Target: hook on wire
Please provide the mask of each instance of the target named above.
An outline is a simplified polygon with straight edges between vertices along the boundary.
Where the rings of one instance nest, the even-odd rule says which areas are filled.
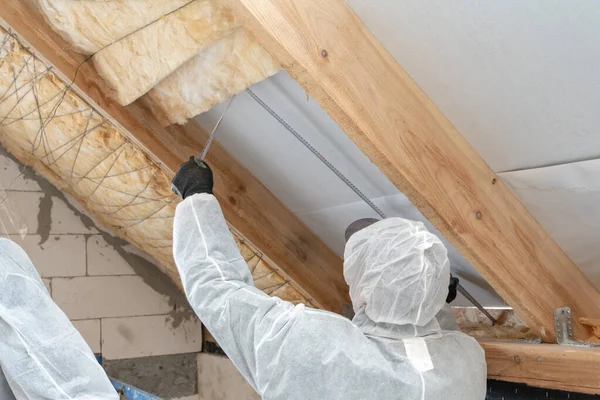
[[[227,112],[233,103],[237,95],[233,95],[229,100],[223,112],[220,117],[217,121],[209,137],[209,138],[200,155],[195,158],[195,159],[198,164],[202,164],[215,137],[217,131]]]

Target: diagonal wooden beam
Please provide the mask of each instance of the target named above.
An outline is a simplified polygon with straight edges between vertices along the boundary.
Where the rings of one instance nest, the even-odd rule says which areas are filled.
[[[207,159],[214,171],[216,180],[215,193],[221,204],[226,218],[231,225],[275,263],[282,275],[303,289],[305,295],[321,307],[336,312],[341,312],[342,305],[349,303],[348,289],[343,278],[341,260],[264,186],[219,145],[214,143]],[[98,109],[152,159],[166,171],[172,175],[181,162],[200,152],[208,135],[192,121],[184,127],[163,128],[148,110],[137,102],[124,108],[111,98],[110,92],[85,56],[70,51],[70,46],[46,24],[41,15],[24,0],[7,0],[0,7],[0,21],[7,28],[11,28],[26,42],[30,45],[37,55],[53,66],[54,72],[67,82],[73,82],[73,89]]]
[[[553,311],[556,307],[571,306],[575,318],[582,315],[600,316],[600,294],[596,289],[430,100],[342,0],[232,0],[232,5],[245,20],[245,26],[287,66],[287,70],[321,105],[380,169],[475,267],[496,290],[545,341],[554,342]],[[587,337],[587,331],[580,323],[574,323],[575,336],[581,340]]]

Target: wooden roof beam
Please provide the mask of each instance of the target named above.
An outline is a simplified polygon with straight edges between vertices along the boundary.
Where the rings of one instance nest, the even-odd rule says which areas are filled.
[[[218,144],[214,142],[207,158],[215,174],[215,194],[218,198],[229,223],[276,264],[282,274],[304,290],[304,295],[323,308],[340,313],[343,305],[350,302],[346,283],[343,278],[341,260],[263,185]],[[30,45],[37,55],[53,66],[54,72],[66,82],[73,82],[73,89],[101,112],[169,174],[173,175],[181,162],[200,152],[208,135],[192,120],[185,127],[177,126],[163,128],[149,111],[137,102],[125,107],[118,104],[110,95],[110,91],[87,58],[70,50],[70,46],[46,24],[41,15],[24,0],[7,0],[0,8],[0,18],[3,25],[11,28],[26,42]]]
[[[345,131],[348,135],[381,170],[461,253],[515,310],[522,319],[546,341],[554,342],[553,309],[568,305],[573,309],[575,337],[583,341],[588,335],[587,331],[575,318],[582,315],[600,316],[600,293],[588,280],[424,93],[369,31],[343,0],[231,0],[238,13],[245,18],[245,25],[271,53],[276,54],[288,71]]]
[[[600,380],[597,372],[600,368],[600,348],[588,348],[564,346],[553,344],[544,344],[524,343],[512,341],[488,340],[483,340],[479,342],[485,350],[489,378],[505,381],[523,383],[533,386],[559,390],[573,391],[594,394],[600,394]]]

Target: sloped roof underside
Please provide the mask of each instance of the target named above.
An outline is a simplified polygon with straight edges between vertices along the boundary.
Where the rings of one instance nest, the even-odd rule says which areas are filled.
[[[600,287],[600,252],[594,244],[600,239],[600,217],[597,209],[600,144],[597,133],[600,122],[600,49],[597,45],[600,11],[592,0],[560,5],[539,0],[525,4],[521,2],[470,1],[451,6],[440,0],[394,2],[383,0],[346,0],[361,19],[518,197],[596,286]],[[277,72],[280,66],[243,30],[221,1],[179,1],[125,0],[117,2],[77,2],[61,0],[37,0],[50,24],[81,52],[91,55],[99,71],[115,91],[115,97],[125,104],[141,96],[164,124],[179,123],[207,110],[197,119],[209,130],[224,108],[212,106]],[[242,94],[229,112],[219,136],[221,143],[247,168],[340,255],[343,250],[343,229],[354,219],[373,215],[372,211],[246,95]],[[255,92],[299,131],[389,215],[423,219],[417,211],[304,92],[284,72],[255,86]],[[451,262],[468,289],[484,304],[497,307],[504,304],[468,263],[450,247]]]

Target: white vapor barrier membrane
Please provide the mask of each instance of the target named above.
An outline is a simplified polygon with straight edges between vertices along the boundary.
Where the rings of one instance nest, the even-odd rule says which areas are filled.
[[[370,207],[366,204],[331,171],[246,93],[241,93],[228,112],[217,134],[216,139],[331,248],[341,257],[344,251],[344,232],[351,222],[364,217],[380,218]],[[390,217],[399,217],[423,221],[429,230],[441,237],[433,227],[361,151],[339,127],[299,85],[284,72],[253,86],[252,90],[348,178],[369,198]],[[505,303],[465,259],[442,238],[447,247],[452,268],[467,290],[486,307],[504,307]],[[223,111],[224,103],[196,118],[209,132]],[[459,295],[453,305],[470,306],[470,302]]]
[[[345,0],[376,37],[483,158],[494,171],[498,172],[560,164],[600,157],[600,141],[597,134],[600,121],[598,90],[600,86],[600,47],[597,40],[600,35],[600,9],[596,0],[582,0],[575,2],[551,0],[465,0],[458,2],[439,0]]]
[[[219,128],[216,138],[223,146],[294,213],[303,212],[352,202],[358,199],[357,195],[245,92],[238,95]],[[352,181],[368,197],[373,198],[397,193],[397,189],[388,180],[351,141],[330,117],[322,110],[314,99],[308,98],[303,90],[287,73],[280,73],[253,86],[252,90],[266,103]],[[211,131],[225,107],[224,102],[196,119],[207,131]]]
[[[592,160],[576,163],[500,174],[500,178],[508,185],[530,212],[596,287],[600,287],[600,160]]]

